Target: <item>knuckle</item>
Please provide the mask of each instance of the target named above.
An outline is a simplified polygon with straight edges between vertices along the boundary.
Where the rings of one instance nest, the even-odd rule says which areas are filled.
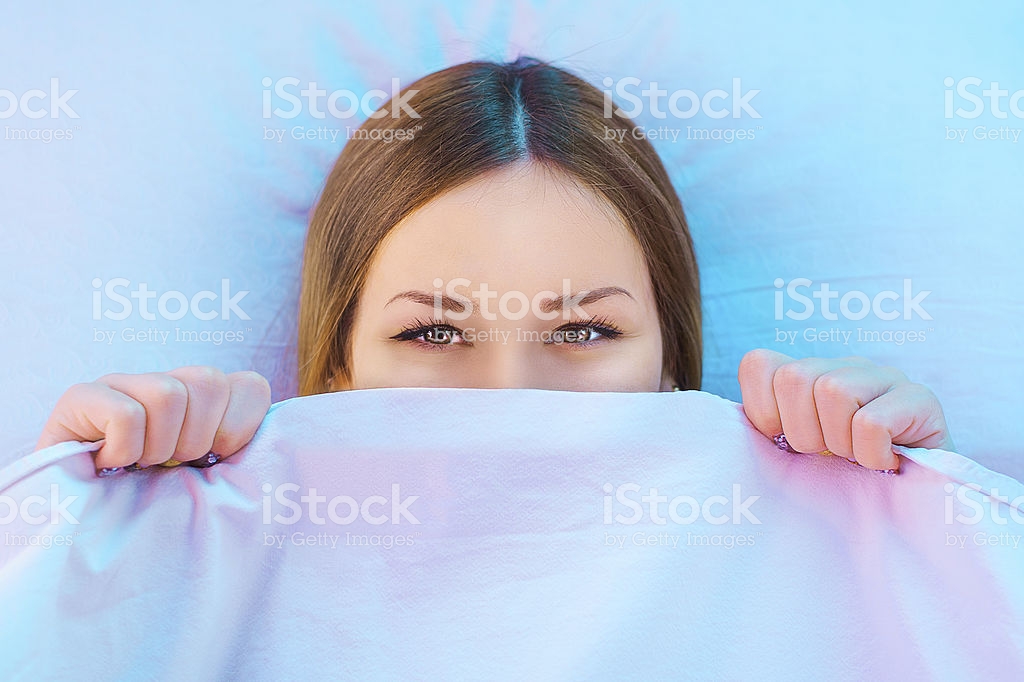
[[[244,389],[253,391],[257,395],[270,397],[271,388],[267,379],[262,375],[254,371],[242,371],[228,375],[233,387],[237,386]]]
[[[139,426],[144,424],[146,420],[146,412],[144,407],[133,399],[118,400],[112,407],[111,420],[130,426]]]
[[[780,366],[776,371],[773,378],[773,387],[778,391],[785,391],[800,387],[813,380],[813,373],[804,365],[798,362],[793,362]]]
[[[941,405],[935,393],[928,387],[922,384],[914,383],[907,383],[903,388],[919,400],[922,406],[927,406],[928,408],[941,410]]]
[[[772,351],[764,349],[755,349],[745,353],[739,364],[739,375],[760,374],[767,370],[772,365]]]
[[[177,411],[185,408],[188,401],[188,390],[182,382],[167,374],[155,375],[153,380],[154,384],[148,403],[157,409],[169,411]]]
[[[813,389],[815,399],[817,403],[830,403],[842,398],[847,394],[848,390],[845,378],[841,373],[835,371],[826,373],[818,377],[815,381]]]
[[[92,385],[88,383],[76,383],[67,389],[58,401],[58,404],[75,403],[85,402],[86,397],[92,390]]]
[[[763,365],[765,356],[763,349],[755,349],[745,353],[740,362],[740,369],[755,369]]]
[[[208,366],[197,366],[193,367],[185,368],[187,377],[186,382],[193,390],[207,394],[215,394],[221,392],[226,392],[229,388],[228,380],[225,374],[220,370],[214,367]]]
[[[852,428],[863,433],[876,433],[880,431],[887,431],[887,425],[883,417],[877,414],[862,409],[855,413],[852,420]]]

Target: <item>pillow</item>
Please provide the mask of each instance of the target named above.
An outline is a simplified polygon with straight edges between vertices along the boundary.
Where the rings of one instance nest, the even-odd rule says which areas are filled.
[[[0,472],[0,512],[5,539],[0,552],[1,676],[29,679],[86,678],[244,679],[323,678],[389,679],[778,678],[798,672],[807,679],[981,679],[1024,670],[1024,546],[1020,545],[1024,486],[954,453],[904,449],[900,474],[887,476],[834,457],[788,454],[752,428],[738,404],[701,392],[630,394],[522,390],[376,389],[293,399],[275,404],[252,442],[236,456],[206,469],[157,467],[96,478],[90,453],[98,444],[63,443],[33,454]]]
[[[938,11],[911,3],[830,3],[812,9],[763,4],[650,2],[624,11],[621,2],[580,0],[550,5],[450,0],[390,9],[372,3],[356,8],[322,0],[295,0],[286,11],[255,10],[247,3],[129,7],[70,5],[55,14],[46,3],[14,3],[0,28],[0,88],[19,98],[33,89],[47,94],[27,107],[57,115],[32,118],[17,108],[0,124],[0,254],[5,255],[0,302],[0,353],[11,360],[0,371],[0,465],[31,451],[57,398],[72,384],[113,372],[165,371],[181,365],[210,364],[229,372],[252,368],[271,378],[276,401],[295,395],[294,327],[302,243],[309,212],[348,132],[366,117],[316,118],[305,105],[293,119],[264,114],[263,101],[289,111],[272,84],[294,77],[293,97],[308,85],[365,95],[469,59],[512,59],[524,52],[575,71],[631,109],[618,88],[646,103],[636,116],[661,156],[686,209],[701,265],[705,312],[705,390],[739,401],[736,369],[744,352],[762,346],[798,356],[866,356],[930,386],[942,401],[958,450],[993,468],[1024,478],[1024,420],[1019,419],[1019,339],[1024,338],[1024,254],[1019,227],[1024,208],[1021,119],[1010,110],[1010,95],[1022,91],[1024,5],[1007,2],[989,12]],[[130,283],[113,291],[126,299],[143,284],[159,295],[221,294],[224,279],[245,316],[145,320],[137,305],[125,320],[104,317],[122,307],[104,288],[122,279]],[[858,298],[839,316],[839,297],[804,320],[785,316],[805,309],[787,287],[808,298],[825,283],[840,296],[903,293],[906,278],[928,319],[911,309],[911,319],[859,318]],[[728,94],[685,119],[670,114],[670,96],[685,91]],[[957,92],[961,82],[975,98],[994,81],[1006,91],[997,114],[987,102],[973,119],[955,113],[973,105]],[[654,83],[664,91],[658,116],[641,94]],[[978,129],[1011,132],[998,139],[976,138]],[[784,311],[777,317],[775,296],[782,293]]]

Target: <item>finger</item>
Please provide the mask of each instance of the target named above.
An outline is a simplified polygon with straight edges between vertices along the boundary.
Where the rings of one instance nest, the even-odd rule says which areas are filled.
[[[772,379],[772,387],[782,423],[782,430],[792,448],[799,452],[816,453],[824,451],[826,446],[814,397],[814,384],[821,375],[840,367],[855,366],[864,368],[872,364],[863,358],[852,357],[837,359],[809,358],[785,364],[777,369]]]
[[[173,369],[167,373],[182,382],[186,386],[188,397],[185,417],[175,448],[172,459],[181,462],[196,460],[208,454],[211,450],[217,430],[225,413],[230,395],[229,383],[223,372],[212,367],[193,366]]]
[[[837,359],[808,358],[783,365],[777,369],[773,377],[772,383],[782,423],[782,429],[791,447],[799,452],[814,453],[824,451],[826,447],[813,394],[813,386],[818,377],[825,373],[841,366]]]
[[[267,412],[271,403],[271,389],[266,379],[256,372],[244,371],[226,375],[231,389],[229,399],[225,412],[215,436],[211,449],[215,454],[225,457],[232,455],[246,445],[252,438]]]
[[[946,447],[948,439],[944,415],[938,401],[932,392],[923,385],[908,383],[901,384],[866,404],[855,413],[852,420],[852,434],[855,457],[862,466],[874,469],[898,469],[900,461],[892,449],[893,444],[905,445],[911,447]]]
[[[96,452],[94,461],[97,468],[123,467],[138,461],[143,452],[146,420],[146,409],[132,398],[103,384],[93,383],[81,383],[71,387],[60,398],[44,429],[36,449],[71,440],[82,441],[94,441],[105,439],[104,445]]]
[[[188,398],[187,389],[182,382],[166,373],[149,373],[145,374],[109,374],[96,381],[129,396],[144,406],[146,413],[145,442],[142,455],[137,463],[143,467],[165,462],[172,457],[184,422]]]
[[[852,423],[854,414],[864,405],[886,393],[898,384],[907,381],[906,376],[895,368],[883,367],[866,368],[857,366],[838,367],[821,375],[815,381],[813,387],[813,397],[826,448],[834,454],[850,459],[854,458]]]
[[[740,363],[738,377],[741,389],[743,409],[749,420],[760,432],[769,437],[782,433],[782,425],[772,385],[772,378],[779,367],[794,360],[791,356],[765,349],[758,349],[746,353]]]

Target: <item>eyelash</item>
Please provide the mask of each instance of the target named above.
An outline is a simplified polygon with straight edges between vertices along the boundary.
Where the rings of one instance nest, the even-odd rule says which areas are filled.
[[[622,336],[624,332],[607,318],[603,316],[594,316],[586,320],[582,320],[565,324],[554,331],[566,331],[572,329],[579,329],[592,328],[601,334],[601,336],[609,340],[614,340]],[[572,345],[587,347],[599,341],[599,340],[580,342]]]
[[[416,318],[412,323],[406,326],[397,334],[390,337],[393,340],[414,343],[421,347],[425,347],[429,350],[442,350],[446,347],[453,344],[438,344],[417,338],[423,336],[432,330],[441,329],[456,335],[461,335],[463,331],[446,323],[438,321],[428,321]]]
[[[419,338],[434,330],[441,330],[449,332],[453,335],[460,336],[465,332],[445,322],[423,320],[417,317],[413,322],[406,326],[397,334],[393,335],[390,339],[403,342],[410,342],[422,347],[427,347],[431,350],[442,350],[455,344],[448,343],[444,344],[427,341]],[[589,328],[598,332],[603,339],[614,340],[622,336],[624,332],[604,316],[594,316],[586,320],[575,321],[561,326],[554,331],[563,332]],[[565,342],[566,346],[588,347],[597,343],[602,339],[596,339],[580,342]],[[464,345],[472,346],[471,342]]]

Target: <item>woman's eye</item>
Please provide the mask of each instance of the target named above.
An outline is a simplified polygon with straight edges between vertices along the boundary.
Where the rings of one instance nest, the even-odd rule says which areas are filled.
[[[614,339],[622,333],[617,330],[605,326],[593,325],[568,325],[552,331],[551,338],[546,342],[552,344],[588,344],[603,338]]]
[[[398,341],[410,342],[437,347],[442,347],[467,344],[461,331],[449,325],[438,325],[422,324],[402,331],[391,338]]]
[[[422,339],[429,343],[437,345],[451,345],[457,338],[461,338],[457,330],[451,328],[438,326],[426,328],[421,335]]]
[[[556,342],[567,343],[583,343],[600,338],[601,334],[596,328],[590,327],[582,327],[580,328],[575,328],[556,330],[554,335]]]

